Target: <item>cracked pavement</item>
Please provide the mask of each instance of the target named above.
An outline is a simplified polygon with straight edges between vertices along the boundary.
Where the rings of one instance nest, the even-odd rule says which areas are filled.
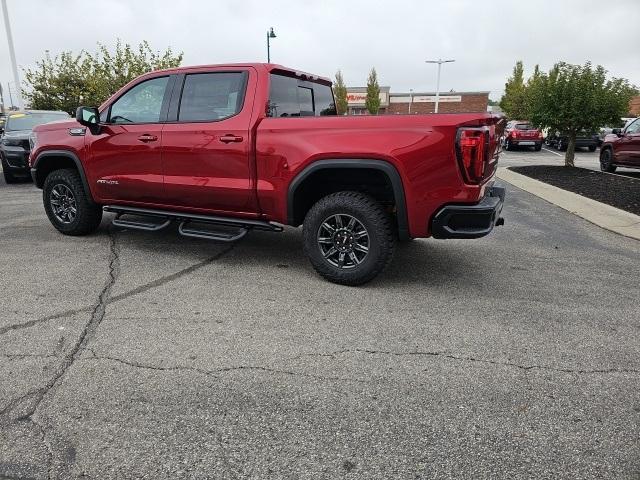
[[[289,229],[283,234],[254,232],[233,246],[182,238],[173,230],[155,234],[114,229],[106,218],[97,234],[82,238],[64,237],[51,227],[41,206],[41,193],[30,184],[0,185],[0,283],[3,292],[0,313],[0,479],[122,478],[381,478],[640,478],[640,243],[601,229],[520,190],[507,186],[506,226],[477,241],[418,240],[400,246],[388,272],[364,288],[349,288],[330,284],[317,277],[302,254],[300,231]]]

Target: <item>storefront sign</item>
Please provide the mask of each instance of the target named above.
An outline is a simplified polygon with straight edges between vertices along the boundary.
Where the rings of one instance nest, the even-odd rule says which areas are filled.
[[[353,93],[347,93],[347,97],[348,105],[351,106],[364,105],[366,100],[366,92],[357,92]],[[388,94],[385,92],[380,92],[379,97],[382,106],[388,104]]]
[[[415,95],[411,101],[411,96],[392,96],[390,99],[390,103],[435,103],[436,99],[435,95],[424,96],[422,95]],[[439,103],[456,102],[461,102],[463,98],[459,95],[441,95],[439,98]]]

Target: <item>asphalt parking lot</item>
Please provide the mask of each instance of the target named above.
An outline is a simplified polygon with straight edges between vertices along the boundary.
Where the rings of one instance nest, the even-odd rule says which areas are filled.
[[[640,243],[604,230],[509,185],[504,225],[486,238],[473,241],[416,240],[401,246],[388,272],[361,289],[342,287],[320,280],[303,256],[299,229],[277,234],[254,232],[232,247],[182,238],[173,231],[155,234],[109,228],[107,217],[97,234],[79,239],[57,234],[42,211],[40,192],[30,184],[0,185],[0,478],[94,478],[368,478],[640,478]],[[506,152],[502,165],[520,161],[517,156],[551,155],[544,152]]]

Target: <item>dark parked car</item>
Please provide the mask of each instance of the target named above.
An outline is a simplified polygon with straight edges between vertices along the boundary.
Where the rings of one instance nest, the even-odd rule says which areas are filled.
[[[600,153],[600,162],[601,170],[610,173],[614,172],[618,166],[632,168],[640,168],[640,118],[637,118],[623,129],[613,129],[612,134],[606,136],[602,145]]]
[[[21,177],[30,178],[30,169],[28,163],[30,148],[29,138],[34,127],[38,125],[71,118],[66,112],[58,111],[29,110],[21,112],[10,112],[6,118],[0,141],[0,155],[3,173],[6,183],[14,183]]]
[[[576,148],[587,148],[591,151],[594,152],[599,144],[599,138],[598,134],[594,134],[580,133],[576,139]],[[568,146],[568,137],[557,132],[554,134],[549,133],[545,141],[546,144],[562,151],[566,150]]]

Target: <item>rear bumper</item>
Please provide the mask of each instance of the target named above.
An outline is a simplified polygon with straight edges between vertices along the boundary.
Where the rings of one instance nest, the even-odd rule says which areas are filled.
[[[447,205],[441,208],[432,219],[431,232],[433,237],[439,239],[470,239],[483,237],[490,233],[495,225],[501,225],[505,222],[500,216],[503,206],[505,195],[504,187],[493,186],[485,197],[478,204],[464,205]]]

